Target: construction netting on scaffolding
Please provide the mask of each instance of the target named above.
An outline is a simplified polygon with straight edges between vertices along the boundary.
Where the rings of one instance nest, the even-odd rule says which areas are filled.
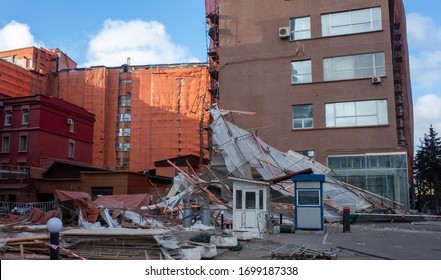
[[[222,111],[215,108],[209,109],[213,119],[211,127],[213,133],[212,137],[213,141],[213,158],[212,163],[218,166],[223,164],[226,168],[226,173],[223,177],[233,176],[239,178],[258,180],[272,181],[276,178],[309,169],[315,174],[324,174],[326,179],[323,188],[326,206],[325,213],[325,217],[329,220],[340,219],[340,213],[344,207],[350,207],[352,211],[357,212],[370,211],[376,206],[365,198],[367,196],[360,191],[349,187],[336,180],[328,174],[330,170],[325,166],[298,153],[291,151],[284,153],[268,145],[255,135],[254,133],[241,128],[226,120],[223,114],[228,114],[230,111]],[[282,194],[283,197],[294,197],[293,184],[290,179],[282,183],[275,183],[271,185],[272,189]]]
[[[95,115],[96,121],[94,127],[93,165],[114,168],[117,161],[116,151],[121,148],[124,156],[128,161],[128,170],[133,171],[140,171],[154,168],[154,162],[165,159],[192,154],[199,155],[202,145],[206,147],[207,143],[201,143],[200,131],[201,127],[201,120],[210,118],[205,109],[209,101],[207,83],[208,72],[206,65],[200,64],[188,64],[183,65],[168,65],[141,67],[122,66],[117,68],[95,67],[91,68],[61,71],[52,95],[82,107]],[[116,137],[121,127],[124,127],[124,143],[119,147],[116,142]]]
[[[25,96],[31,95],[39,93],[45,93],[47,86],[47,77],[45,76],[36,74],[30,71],[12,63],[6,61],[0,58],[0,92],[4,94],[12,97]]]

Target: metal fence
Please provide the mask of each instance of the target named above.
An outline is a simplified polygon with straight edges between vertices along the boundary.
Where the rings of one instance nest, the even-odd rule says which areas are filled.
[[[3,216],[8,213],[16,214],[20,214],[19,215],[28,213],[32,208],[38,208],[45,212],[53,210],[57,209],[56,208],[56,204],[54,201],[48,202],[29,202],[25,203],[21,202],[10,202],[0,201],[0,216]]]

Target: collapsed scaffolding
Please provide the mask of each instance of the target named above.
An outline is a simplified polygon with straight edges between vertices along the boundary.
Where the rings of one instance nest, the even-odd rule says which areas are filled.
[[[241,128],[226,120],[226,115],[230,113],[213,107],[209,110],[212,120],[210,127],[212,134],[212,158],[209,164],[203,167],[198,173],[189,166],[185,168],[180,168],[169,160],[169,164],[176,169],[177,174],[167,195],[160,197],[160,201],[153,202],[151,194],[121,195],[106,195],[93,200],[88,193],[55,190],[55,196],[65,226],[76,226],[81,228],[62,231],[62,258],[75,258],[79,256],[89,259],[181,259],[186,257],[184,251],[193,249],[180,244],[170,233],[184,230],[188,227],[194,229],[211,231],[233,225],[234,210],[233,203],[233,181],[238,179],[249,182],[263,182],[271,189],[270,214],[265,216],[267,227],[259,228],[256,236],[254,232],[250,237],[261,239],[263,233],[275,233],[277,219],[283,214],[284,218],[279,224],[293,225],[295,217],[293,175],[303,173],[322,174],[326,177],[323,184],[324,208],[324,219],[328,222],[337,222],[342,220],[343,208],[350,207],[352,214],[368,213],[373,214],[395,213],[395,209],[390,206],[398,203],[383,204],[384,198],[339,181],[329,175],[331,170],[317,162],[293,151],[281,152],[266,144],[254,133]],[[4,247],[3,254],[15,258],[46,258],[47,250],[47,236],[36,237],[30,242],[26,238],[12,239]],[[329,256],[320,251],[296,247],[289,250],[288,254],[280,249],[272,252],[272,258],[291,258],[296,254],[295,258],[317,258],[336,259],[336,252],[331,251]],[[42,213],[31,212],[27,218],[17,216],[15,221],[6,219],[8,230],[16,230],[17,226],[28,226],[32,216],[43,217]],[[247,240],[247,233],[233,227],[236,236],[241,236]],[[201,244],[206,249],[212,249],[211,238],[209,244]],[[50,217],[60,215],[54,210]],[[129,231],[129,229],[145,229],[142,231]]]
[[[385,198],[339,181],[329,175],[331,170],[325,166],[298,153],[291,151],[284,153],[270,146],[264,142],[254,133],[241,128],[226,120],[226,116],[231,111],[224,111],[213,107],[209,109],[212,119],[210,127],[212,134],[212,157],[210,163],[202,167],[201,171],[197,173],[190,167],[185,170],[176,166],[173,162],[167,161],[178,172],[168,193],[157,203],[149,203],[145,200],[130,211],[123,210],[116,208],[110,210],[118,210],[118,215],[114,213],[103,216],[110,227],[168,228],[175,226],[182,227],[182,221],[191,219],[191,225],[202,222],[204,208],[209,210],[208,226],[218,227],[224,224],[232,226],[233,214],[233,196],[232,179],[236,178],[268,183],[271,190],[270,213],[267,223],[269,226],[261,230],[267,232],[272,230],[271,225],[282,214],[288,223],[293,223],[294,216],[294,187],[291,178],[294,174],[305,173],[322,174],[326,177],[323,185],[324,209],[324,217],[326,222],[336,222],[342,219],[343,208],[349,207],[352,213],[394,213],[392,206],[399,203],[390,201],[392,205],[381,203],[380,198],[384,201]],[[117,221],[117,217],[121,212],[125,216]],[[85,221],[80,214],[81,225],[85,226]]]

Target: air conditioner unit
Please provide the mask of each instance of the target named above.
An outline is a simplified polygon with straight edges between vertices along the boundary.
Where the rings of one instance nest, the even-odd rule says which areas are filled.
[[[373,84],[377,84],[381,83],[381,77],[372,77],[372,80],[371,80]]]
[[[74,123],[73,119],[69,118],[66,120],[66,124],[71,125]]]
[[[290,28],[288,27],[280,27],[279,30],[279,37],[282,38],[289,38],[290,36]]]

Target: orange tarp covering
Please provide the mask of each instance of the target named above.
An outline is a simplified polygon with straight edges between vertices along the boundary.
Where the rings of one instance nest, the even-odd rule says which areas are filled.
[[[84,218],[86,218],[88,222],[92,223],[96,222],[101,210],[95,207],[92,201],[88,200],[85,198],[82,198],[78,199],[74,199],[74,203],[76,207],[81,208],[83,213]]]
[[[42,93],[46,92],[47,88],[47,78],[43,76],[39,76],[19,66],[9,62],[0,59],[0,93],[2,93],[12,97],[25,96],[32,95],[38,93]]]
[[[93,220],[95,216],[97,217],[100,211],[98,208],[111,209],[138,210],[143,206],[148,206],[150,203],[150,195],[148,194],[115,195],[105,195],[98,197],[94,202],[88,193],[82,192],[69,191],[55,190],[54,193],[56,199],[61,202],[64,201],[73,200],[75,205],[84,209],[87,213],[85,216]]]
[[[46,225],[49,219],[56,217],[61,218],[60,214],[58,210],[52,210],[47,212],[43,212],[41,209],[37,208],[32,208],[27,214],[23,215],[19,215],[7,214],[7,218],[1,218],[0,221],[1,224],[9,224],[19,222],[29,222],[34,225]]]
[[[96,207],[111,209],[139,210],[142,206],[146,206],[150,204],[150,195],[146,194],[136,194],[132,195],[108,195],[99,197],[93,202]]]
[[[55,190],[54,192],[54,196],[56,200],[61,202],[71,200],[77,199],[81,199],[92,200],[90,195],[87,193],[83,192],[67,191],[59,190]]]

